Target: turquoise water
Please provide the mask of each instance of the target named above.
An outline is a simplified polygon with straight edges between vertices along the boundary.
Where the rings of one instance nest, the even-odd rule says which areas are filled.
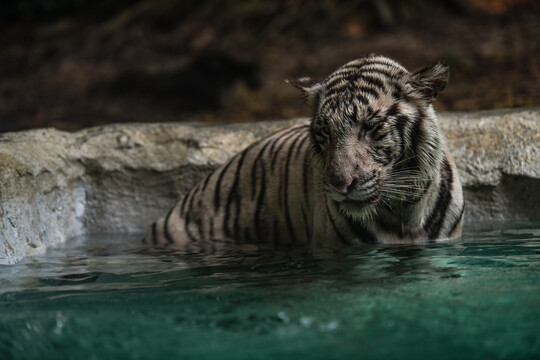
[[[61,247],[13,266],[0,266],[0,359],[207,359],[499,359],[532,359],[540,357],[540,222],[478,224],[467,229],[462,239],[426,246],[363,246],[332,253],[304,254],[297,249],[288,253],[246,249],[217,256],[141,248],[138,244],[139,235],[109,235],[75,239]]]

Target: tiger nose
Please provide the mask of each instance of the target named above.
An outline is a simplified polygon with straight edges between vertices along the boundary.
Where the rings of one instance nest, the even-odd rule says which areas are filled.
[[[344,178],[330,177],[328,180],[329,185],[337,192],[342,194],[346,194],[352,190],[351,184],[353,183],[353,179],[351,178]]]

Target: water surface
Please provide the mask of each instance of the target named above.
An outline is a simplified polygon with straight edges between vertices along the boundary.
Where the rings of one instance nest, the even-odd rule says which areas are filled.
[[[392,246],[370,245],[311,255],[295,250],[288,253],[247,249],[218,255],[186,254],[171,250],[141,248],[139,242],[140,236],[116,234],[78,238],[41,256],[29,258],[16,265],[0,266],[0,359],[135,359],[166,358],[189,359],[353,359],[532,359],[540,357],[540,223],[526,222],[480,224],[467,228],[462,239],[424,246]]]

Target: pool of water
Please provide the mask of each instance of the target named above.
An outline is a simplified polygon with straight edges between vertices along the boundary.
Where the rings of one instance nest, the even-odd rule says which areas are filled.
[[[216,358],[223,359],[421,359],[530,359],[540,357],[540,222],[480,223],[467,229],[462,239],[425,246],[393,246],[367,245],[334,252],[306,254],[298,250],[283,252],[247,248],[219,254],[187,254],[172,250],[141,248],[139,235],[104,235],[75,239],[43,256],[28,258],[16,265],[0,266],[0,359],[156,359],[161,358],[194,359]]]

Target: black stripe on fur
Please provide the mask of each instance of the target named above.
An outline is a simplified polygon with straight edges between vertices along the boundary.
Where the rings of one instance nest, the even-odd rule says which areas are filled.
[[[379,242],[378,241],[373,233],[356,221],[350,221],[349,223],[351,230],[360,241],[364,243],[371,244],[376,244]]]
[[[262,147],[259,152],[256,156],[252,163],[251,175],[252,183],[251,181],[252,191],[252,200],[256,199],[255,198],[257,186],[255,185],[257,184],[256,180],[257,166],[261,160],[264,155],[265,150],[266,150],[271,143],[271,141],[266,141],[266,143]]]
[[[260,218],[262,210],[263,202],[266,191],[266,172],[264,164],[261,164],[261,176],[260,187],[255,208],[254,222],[253,225],[256,234],[262,234],[261,225],[261,220]]]
[[[270,153],[272,157],[271,162],[271,170],[273,173],[275,166],[280,150],[287,142],[288,139],[294,135],[294,133],[292,132],[287,133],[287,134],[280,138],[278,138],[278,140],[282,140],[276,147],[275,149],[273,145],[270,150]]]
[[[174,241],[174,240],[168,228],[168,225],[170,217],[174,209],[174,206],[168,213],[164,221],[164,235],[168,243],[173,243]]]
[[[341,233],[337,227],[334,219],[327,203],[326,206],[327,213],[334,231],[337,235],[338,238],[342,244],[346,245],[350,245],[350,243],[346,238],[345,236],[341,234]]]
[[[447,235],[450,237],[452,236],[463,217],[465,208],[465,204],[463,203],[460,211],[454,222],[450,228]]]
[[[238,183],[240,179],[240,174],[244,160],[248,151],[244,150],[239,156],[238,164],[235,170],[233,178],[234,180],[229,192],[225,206],[224,221],[223,226],[225,234],[228,238],[232,238],[229,224],[230,220],[231,212],[231,208],[234,202],[236,205],[237,209],[239,209],[239,198]],[[238,230],[234,228],[232,234],[236,235]],[[236,225],[237,224],[237,216],[234,220]]]
[[[234,158],[233,158],[225,165],[220,173],[216,182],[214,193],[214,209],[217,213],[220,207],[221,198],[220,194],[221,190],[221,183],[223,179],[226,174],[228,169],[231,165],[234,160]]]
[[[424,226],[428,239],[429,240],[434,240],[439,237],[447,210],[452,198],[451,189],[452,191],[453,176],[450,164],[445,156],[441,169],[441,178],[437,200]]]
[[[289,194],[289,173],[290,161],[294,151],[296,145],[301,136],[297,136],[291,145],[288,151],[285,164],[284,177],[284,181],[280,183],[280,187],[284,185],[283,196],[283,201],[285,209],[285,216],[288,229],[292,239],[293,243],[297,243],[298,241],[295,233],[293,224],[290,213],[289,204],[288,205],[289,199],[288,200]]]
[[[377,89],[377,91],[381,92],[385,92],[385,87],[383,82],[380,78],[360,73],[362,74],[357,74],[359,75],[355,77],[355,81],[360,80],[361,80],[369,84]]]

